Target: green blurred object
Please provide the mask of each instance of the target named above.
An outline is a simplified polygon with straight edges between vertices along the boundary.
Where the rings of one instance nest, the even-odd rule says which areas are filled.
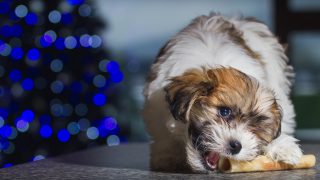
[[[295,108],[296,112],[297,128],[298,129],[311,129],[320,128],[320,95],[313,95],[311,96],[295,96],[293,97],[293,101]]]

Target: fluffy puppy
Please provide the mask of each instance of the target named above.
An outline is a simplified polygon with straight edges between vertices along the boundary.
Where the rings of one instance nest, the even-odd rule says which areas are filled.
[[[239,160],[250,160],[261,154],[267,155],[274,159],[295,165],[299,160],[302,154],[296,139],[292,136],[295,126],[293,106],[289,97],[293,72],[283,48],[267,27],[262,23],[250,18],[229,18],[214,14],[197,17],[185,28],[170,40],[161,50],[152,68],[144,90],[145,102],[143,113],[147,130],[153,139],[151,146],[151,169],[161,171],[179,171],[208,172],[216,169],[218,160],[222,156]]]

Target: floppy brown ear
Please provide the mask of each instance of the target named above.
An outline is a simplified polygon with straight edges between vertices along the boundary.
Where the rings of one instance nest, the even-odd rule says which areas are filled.
[[[275,125],[278,125],[278,128],[276,132],[273,137],[273,139],[274,139],[278,138],[281,134],[281,128],[282,114],[282,110],[278,103],[275,102],[272,107],[271,111],[274,117],[276,122]]]
[[[193,69],[186,72],[182,75],[170,79],[170,83],[164,88],[166,93],[166,99],[169,105],[170,110],[173,116],[176,120],[180,120],[186,123],[189,119],[189,113],[192,106],[195,102],[200,96],[208,96],[213,90],[217,80],[212,70],[198,69]]]

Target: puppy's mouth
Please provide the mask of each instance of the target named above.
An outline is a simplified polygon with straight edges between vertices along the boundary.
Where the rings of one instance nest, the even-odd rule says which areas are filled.
[[[216,169],[217,168],[220,157],[219,153],[213,151],[209,151],[205,153],[203,159],[204,157],[204,162],[207,168],[212,171]]]

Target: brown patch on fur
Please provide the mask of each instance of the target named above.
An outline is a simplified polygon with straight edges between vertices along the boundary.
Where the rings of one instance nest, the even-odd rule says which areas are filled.
[[[166,98],[169,104],[171,112],[174,118],[178,120],[182,120],[183,122],[187,122],[189,118],[189,113],[192,106],[197,99],[202,96],[206,96],[212,92],[216,83],[216,79],[213,74],[204,72],[206,70],[200,70],[194,69],[186,72],[183,75],[172,78],[170,83],[165,87],[166,94]]]
[[[262,65],[266,64],[261,60],[261,55],[258,53],[254,51],[248,46],[246,42],[243,38],[243,34],[240,30],[236,29],[234,25],[233,24],[229,22],[224,20],[224,23],[221,25],[220,30],[222,32],[226,32],[233,42],[242,48],[246,53],[248,55],[254,59],[258,60],[260,64],[261,63]]]
[[[193,69],[188,71],[182,75],[171,79],[171,81],[165,88],[167,100],[172,114],[175,119],[195,124],[199,123],[202,124],[213,121],[219,124],[228,124],[228,126],[233,127],[240,123],[248,123],[249,130],[257,135],[262,141],[269,142],[280,134],[281,111],[274,99],[274,96],[272,92],[262,88],[257,82],[239,71],[232,68],[206,69],[202,69]],[[232,120],[224,119],[217,114],[218,108],[221,107],[229,107],[232,111]],[[265,106],[260,103],[265,103],[270,104],[266,112],[261,112],[258,106]],[[265,98],[264,94],[257,94],[260,93],[268,93],[268,98]],[[260,97],[264,97],[261,101]],[[273,101],[272,104],[268,102]]]

